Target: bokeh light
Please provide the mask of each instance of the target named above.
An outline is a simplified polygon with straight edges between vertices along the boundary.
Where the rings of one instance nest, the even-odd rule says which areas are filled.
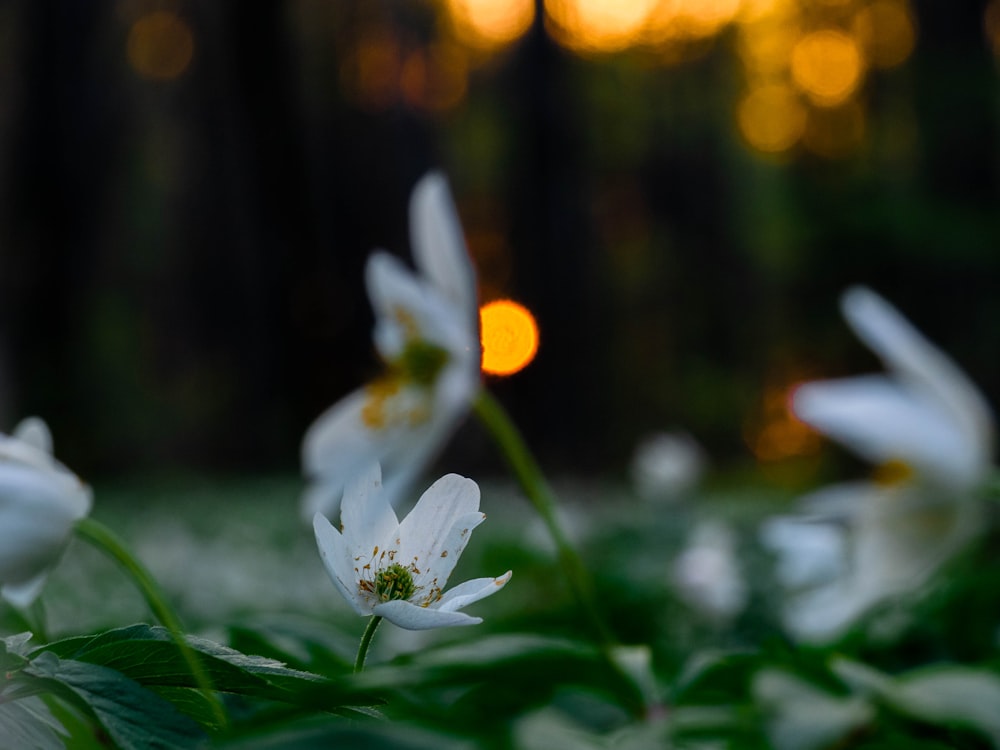
[[[648,15],[645,32],[648,41],[654,43],[662,40],[686,38],[698,38],[711,36],[735,18],[740,8],[740,0],[660,0]]]
[[[656,0],[631,0],[627,3],[620,0],[545,0],[546,28],[553,39],[564,46],[582,52],[614,52],[619,51],[638,41],[644,32],[647,20],[656,6]]]
[[[892,68],[904,62],[912,52],[916,41],[916,30],[912,15],[907,5],[899,0],[876,0],[859,11],[854,22],[853,31],[872,66],[882,68]]]
[[[1000,0],[991,0],[984,10],[983,23],[984,32],[995,56],[1000,57]]]
[[[738,51],[744,66],[749,74],[767,76],[785,72],[789,68],[792,51],[796,43],[801,37],[801,31],[794,19],[767,19],[769,20],[742,25],[738,43]]]
[[[475,47],[491,50],[507,45],[518,39],[530,28],[535,16],[535,0],[448,0],[448,8],[456,34],[461,41]]]
[[[859,87],[864,71],[863,59],[855,41],[844,33],[830,29],[825,29],[810,33],[800,39],[792,51],[791,68],[793,81],[817,104],[824,106],[835,106],[845,101]]]
[[[191,63],[194,53],[194,38],[190,26],[175,13],[161,9],[144,15],[133,23],[128,33],[126,53],[129,64],[140,76],[153,80],[166,81],[175,79],[184,73]]]
[[[482,306],[480,310],[482,353],[482,371],[497,375],[508,375],[518,372],[531,362],[537,351],[539,339],[538,327],[531,313],[521,305],[510,300],[496,300]]]
[[[779,84],[769,84],[751,90],[739,104],[737,118],[741,134],[752,147],[762,152],[775,153],[788,150],[798,142],[805,130],[807,114],[795,91],[790,86]]]
[[[820,435],[796,416],[791,407],[791,398],[798,383],[788,386],[766,386],[757,417],[749,423],[746,430],[746,440],[755,457],[762,462],[775,462],[818,453],[823,443]]]

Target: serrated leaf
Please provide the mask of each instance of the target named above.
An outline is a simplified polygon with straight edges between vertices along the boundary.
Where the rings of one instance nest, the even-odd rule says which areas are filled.
[[[144,624],[138,624],[108,631],[95,636],[75,637],[47,645],[45,650],[60,656],[111,668],[146,686],[189,688],[197,687],[187,662],[168,630]],[[307,687],[325,684],[327,679],[318,675],[289,668],[275,660],[245,654],[206,639],[189,636],[185,640],[200,656],[205,673],[214,688],[219,691],[274,700],[296,702],[296,693]]]
[[[8,672],[20,669],[27,661],[26,654],[28,650],[26,645],[33,635],[29,632],[25,632],[0,639],[0,671]]]
[[[45,652],[33,659],[23,672],[41,680],[55,693],[80,704],[90,711],[121,750],[187,750],[201,746],[208,739],[195,721],[181,713],[170,703],[118,672],[103,666],[80,661],[61,659],[53,653]]]
[[[0,703],[0,736],[4,743],[3,747],[18,748],[31,748],[35,750],[63,750],[65,731],[61,724],[52,714],[41,698],[34,696],[18,700]]]

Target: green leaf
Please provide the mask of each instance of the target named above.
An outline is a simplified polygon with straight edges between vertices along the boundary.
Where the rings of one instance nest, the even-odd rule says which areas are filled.
[[[237,738],[231,738],[216,745],[221,750],[314,750],[318,748],[363,748],[367,750],[472,750],[483,745],[458,738],[450,734],[412,725],[401,721],[387,722],[348,722],[312,717]]]
[[[0,703],[0,737],[4,742],[4,747],[17,748],[31,748],[35,750],[62,750],[65,746],[65,729],[52,714],[41,698],[34,696],[18,700]]]
[[[56,694],[83,706],[92,713],[118,747],[124,750],[189,750],[203,744],[207,738],[197,723],[177,710],[173,705],[117,671],[98,665],[80,661],[61,659],[53,653],[45,652],[33,659],[23,672],[40,680]]]
[[[27,663],[27,659],[25,655],[28,649],[26,645],[32,636],[31,632],[23,632],[0,640],[0,671],[8,672],[18,670]]]
[[[504,634],[442,646],[399,657],[389,665],[373,667],[355,678],[359,684],[375,686],[404,684],[453,678],[462,675],[480,675],[484,672],[520,670],[526,662],[540,665],[557,663],[565,667],[575,666],[586,669],[605,664],[599,650],[590,644],[565,639],[529,634]]]
[[[197,688],[187,662],[167,629],[143,624],[138,624],[97,635],[71,638],[48,645],[45,650],[63,657],[111,668],[147,687]],[[311,673],[291,669],[274,660],[245,654],[209,640],[188,636],[187,641],[200,657],[206,674],[213,686],[218,691],[288,702],[297,702],[297,695],[305,686],[312,687],[326,683],[326,678]],[[194,701],[186,707],[196,716],[202,719],[203,713]]]
[[[674,685],[673,704],[692,704],[735,703],[747,697],[752,679],[760,661],[760,656],[757,652],[712,650],[698,652],[688,659]]]

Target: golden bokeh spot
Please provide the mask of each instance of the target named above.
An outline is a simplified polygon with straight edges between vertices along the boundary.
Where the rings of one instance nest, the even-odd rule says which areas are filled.
[[[342,83],[358,102],[368,109],[378,111],[383,110],[391,106],[397,100],[402,65],[399,41],[390,33],[383,31],[361,33],[351,54],[346,57],[340,71]]]
[[[399,84],[403,95],[409,104],[415,108],[433,112],[441,112],[452,108],[464,98],[467,90],[467,64],[465,58],[454,45],[436,44],[426,49],[418,49],[408,55],[402,66]]]
[[[907,4],[901,0],[875,0],[871,4],[861,9],[855,18],[853,32],[873,67],[892,68],[904,62],[913,51],[916,40],[916,30],[913,17]]]
[[[647,20],[657,4],[655,0],[545,0],[545,24],[550,36],[560,44],[575,51],[606,53],[620,51],[640,40],[644,32]]]
[[[509,44],[521,37],[530,27],[535,17],[535,0],[448,0],[449,13],[458,39],[471,46],[488,50],[492,50]]]
[[[840,107],[832,108],[812,109],[809,113],[802,141],[806,148],[817,155],[832,159],[845,157],[855,152],[864,142],[866,130],[866,117],[861,105],[854,101],[850,101]]]
[[[769,84],[751,90],[739,104],[737,115],[740,132],[751,147],[766,153],[776,153],[786,151],[794,146],[802,136],[806,128],[807,114],[795,91],[788,86],[779,84]]]
[[[133,23],[129,31],[126,44],[126,52],[129,65],[141,76],[150,80],[166,81],[176,79],[189,67],[194,55],[194,38],[190,26],[174,12],[162,10],[152,12],[142,16]]]
[[[802,34],[798,24],[792,20],[768,20],[742,25],[738,41],[738,52],[745,67],[749,73],[764,76],[779,74],[784,75],[789,67],[792,51]]]
[[[497,375],[509,375],[519,371],[532,361],[537,351],[539,340],[538,328],[533,316],[526,308],[510,300],[496,300],[482,306],[480,311],[482,353],[482,371]]]
[[[673,39],[697,39],[714,35],[725,25],[734,19],[740,7],[740,0],[660,0],[647,16],[645,35],[650,43]]]
[[[914,477],[915,473],[912,467],[904,461],[898,459],[894,459],[885,462],[874,468],[873,475],[873,480],[878,484],[884,486],[895,486],[906,483]]]
[[[818,453],[822,443],[820,435],[807,424],[798,419],[791,407],[791,395],[797,386],[793,385],[789,387],[766,386],[757,416],[746,426],[746,441],[758,461],[765,463],[777,462]]]
[[[793,49],[791,57],[791,71],[794,82],[817,104],[824,106],[835,106],[847,100],[859,86],[864,72],[864,62],[857,44],[852,38],[841,32],[827,29],[810,33],[800,39]]]

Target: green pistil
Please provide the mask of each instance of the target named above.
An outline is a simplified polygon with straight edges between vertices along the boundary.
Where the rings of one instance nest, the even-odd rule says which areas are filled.
[[[447,350],[429,342],[419,339],[411,339],[406,344],[398,360],[394,363],[407,380],[422,386],[432,386],[441,371],[448,362],[449,356]]]
[[[415,592],[416,588],[410,571],[398,563],[394,563],[377,572],[374,584],[374,592],[379,601],[384,602],[399,600],[408,600]]]

